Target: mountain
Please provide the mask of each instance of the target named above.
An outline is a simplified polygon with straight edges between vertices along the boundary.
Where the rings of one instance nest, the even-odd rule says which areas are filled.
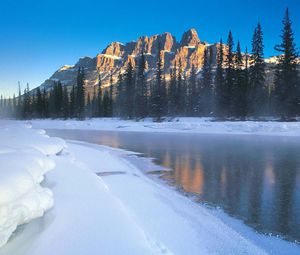
[[[141,52],[145,52],[146,66],[148,73],[148,78],[152,78],[155,70],[159,44],[161,48],[161,53],[166,73],[168,74],[170,69],[176,61],[178,66],[180,61],[187,75],[188,75],[193,65],[199,70],[202,68],[204,49],[211,47],[214,61],[215,61],[218,44],[209,44],[199,39],[196,29],[190,29],[183,34],[179,43],[174,36],[167,32],[162,34],[150,36],[143,36],[134,41],[123,44],[119,42],[113,42],[106,47],[102,52],[94,57],[86,57],[80,58],[78,62],[72,66],[65,65],[58,70],[40,86],[48,88],[52,86],[54,82],[60,80],[64,86],[72,86],[76,81],[77,71],[79,67],[83,67],[86,75],[86,88],[94,87],[98,82],[100,72],[103,85],[106,86],[109,82],[111,73],[115,82],[120,71],[124,73],[127,65],[130,60],[133,66],[137,65]]]
[[[86,82],[85,84],[88,91],[98,83],[99,73],[104,86],[109,85],[110,75],[116,83],[119,72],[124,73],[129,60],[133,66],[137,65],[141,52],[144,52],[146,61],[146,67],[149,79],[153,78],[155,74],[156,62],[159,44],[161,48],[161,53],[167,77],[171,69],[175,63],[181,63],[186,75],[188,76],[193,65],[200,71],[203,64],[203,56],[206,48],[212,48],[212,55],[213,65],[216,61],[216,53],[219,46],[219,43],[209,44],[205,41],[201,41],[195,29],[190,29],[182,35],[181,41],[177,41],[172,34],[167,32],[162,34],[150,36],[143,36],[134,41],[123,44],[119,42],[113,42],[106,47],[102,52],[94,57],[86,57],[80,58],[78,62],[72,66],[65,65],[58,70],[48,79],[40,87],[51,88],[55,81],[60,80],[64,86],[71,86],[76,83],[77,71],[79,67],[83,67],[85,71]],[[266,60],[267,67],[273,66],[276,62],[276,57]],[[267,71],[269,80],[272,80],[272,68],[269,68],[270,72]]]

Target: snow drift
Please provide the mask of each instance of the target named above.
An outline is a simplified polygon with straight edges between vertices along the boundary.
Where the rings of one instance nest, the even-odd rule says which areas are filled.
[[[49,159],[47,155],[52,155],[61,151],[65,145],[64,141],[60,139],[48,137],[43,130],[32,130],[29,125],[24,129],[24,125],[19,127],[7,125],[3,121],[0,125],[0,247],[6,243],[19,224],[26,223],[35,218],[42,216],[47,210],[53,206],[53,199],[52,192],[47,188],[41,186],[45,174],[56,166],[54,161]]]

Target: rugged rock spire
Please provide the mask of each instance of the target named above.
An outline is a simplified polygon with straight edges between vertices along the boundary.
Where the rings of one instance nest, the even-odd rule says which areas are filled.
[[[196,46],[200,44],[200,40],[198,36],[198,34],[196,30],[192,28],[193,29],[190,29],[183,34],[180,44],[182,46]]]

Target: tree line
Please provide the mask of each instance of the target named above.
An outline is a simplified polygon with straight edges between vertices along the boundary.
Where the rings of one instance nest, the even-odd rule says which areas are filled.
[[[85,75],[83,67],[78,69],[77,80],[72,88],[68,88],[57,81],[51,89],[39,88],[30,91],[28,84],[23,94],[19,85],[19,94],[11,99],[0,98],[0,108],[3,115],[16,117],[20,119],[41,118],[77,118],[81,120],[87,117],[118,117],[132,119],[141,119],[147,117],[152,117],[159,122],[166,116],[174,117],[179,116],[211,116],[220,119],[228,119],[232,118],[242,120],[250,118],[257,119],[268,116],[276,116],[284,120],[290,120],[300,115],[300,85],[298,56],[288,10],[287,8],[282,22],[281,43],[274,48],[280,53],[273,68],[274,78],[272,82],[266,80],[266,64],[264,58],[263,31],[259,22],[253,32],[251,52],[242,53],[240,42],[234,42],[232,33],[230,30],[225,44],[221,39],[217,46],[216,63],[214,63],[212,47],[206,47],[203,56],[203,66],[199,73],[193,65],[191,71],[187,76],[180,60],[169,70],[167,79],[167,71],[164,66],[161,47],[159,43],[154,79],[149,79],[144,52],[138,58],[137,65],[133,66],[132,62],[128,61],[125,73],[119,73],[117,82],[115,85],[111,74],[110,84],[104,87],[101,83],[101,75],[100,73],[97,86],[93,86],[93,93],[88,93],[85,88]]]

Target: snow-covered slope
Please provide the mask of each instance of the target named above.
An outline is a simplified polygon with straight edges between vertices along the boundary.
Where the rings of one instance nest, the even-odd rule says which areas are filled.
[[[42,216],[53,204],[52,192],[47,188],[41,186],[41,182],[44,180],[44,176],[48,171],[53,169],[55,165],[54,161],[50,160],[46,155],[52,155],[62,150],[65,144],[62,140],[50,138],[46,136],[44,131],[40,130],[35,130],[23,127],[16,127],[2,123],[0,125],[0,247],[5,244],[11,235],[16,229],[18,225],[28,222],[33,219]]]

